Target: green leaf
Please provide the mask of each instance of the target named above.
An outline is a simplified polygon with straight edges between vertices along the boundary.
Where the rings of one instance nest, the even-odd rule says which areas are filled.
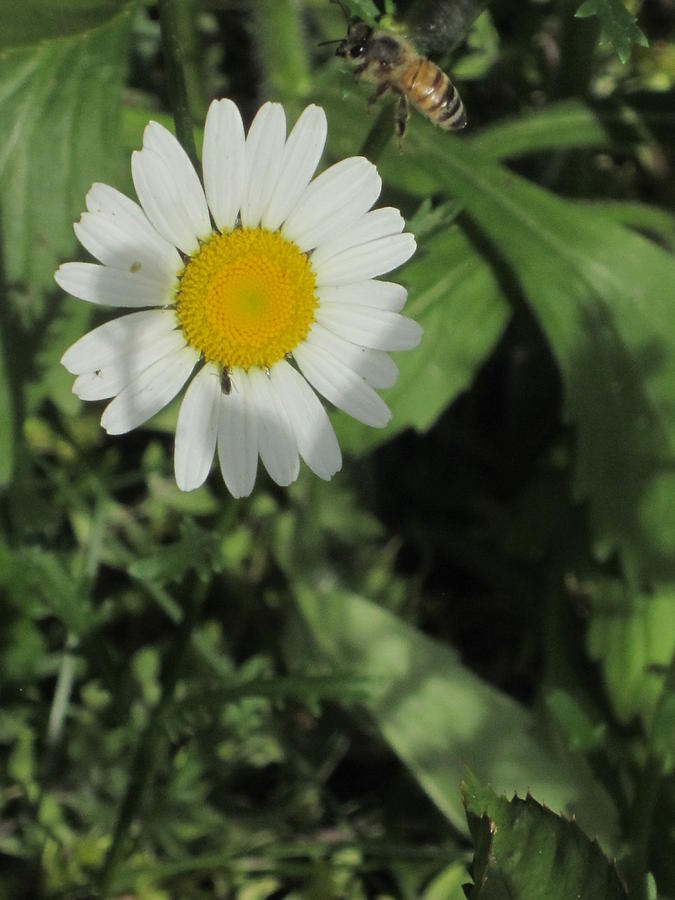
[[[56,616],[73,635],[80,637],[90,629],[95,620],[95,614],[87,592],[70,570],[68,563],[59,554],[47,551],[37,546],[25,548],[17,555],[9,572],[4,574],[15,593],[29,592],[29,596],[40,598],[50,613]]]
[[[463,863],[452,863],[437,876],[433,880],[426,888],[420,900],[465,900],[463,886],[471,881]]]
[[[28,344],[15,339],[9,348],[8,366],[23,378],[41,376],[39,387],[30,397],[32,404],[49,395],[57,402],[71,393],[60,371],[59,358],[68,343],[81,333],[82,315],[66,316],[73,328],[59,328],[59,312],[64,304],[76,304],[63,296],[54,283],[53,274],[59,263],[74,254],[75,242],[72,225],[84,207],[84,195],[94,180],[113,180],[118,161],[118,119],[131,14],[122,12],[101,27],[73,36],[4,52],[0,57],[0,131],[6,138],[0,146],[0,208],[3,223],[2,248],[9,302],[24,324],[38,325],[41,343],[49,348],[40,361],[45,367],[43,373],[27,363],[41,351],[34,336]],[[50,335],[59,334],[59,345],[47,340],[48,326]]]
[[[464,762],[501,791],[525,793],[528,789],[554,809],[574,812],[587,832],[611,838],[615,825],[615,811],[604,789],[594,782],[583,760],[562,752],[534,734],[534,718],[519,703],[492,687],[464,667],[452,649],[428,637],[364,598],[338,590],[315,590],[298,583],[295,596],[303,619],[322,663],[335,673],[366,679],[372,685],[365,705],[383,736],[437,806],[457,829],[466,830],[459,788]]]
[[[83,32],[97,27],[118,15],[123,7],[131,5],[117,0],[61,0],[57,3],[52,0],[4,0],[2,12],[3,26],[0,32],[0,49],[24,45]]]
[[[38,290],[54,290],[53,273],[59,261],[72,253],[75,245],[72,224],[84,207],[84,196],[93,181],[112,177],[117,167],[116,145],[130,15],[124,12],[105,25],[87,33],[5,53],[0,59],[0,131],[9,138],[0,149],[0,201],[3,210],[6,275],[9,281],[21,295],[23,309],[36,314],[42,310]]]
[[[146,583],[156,586],[178,581],[194,569],[205,579],[223,567],[220,551],[220,536],[198,528],[190,519],[186,519],[180,540],[168,546],[161,547],[153,554],[143,559],[135,560],[129,567],[130,575]]]
[[[446,137],[432,145],[425,145],[413,156],[393,156],[389,150],[379,165],[386,178],[396,179],[399,186],[426,195],[442,190],[459,201],[488,242],[485,253],[508,266],[538,319],[559,366],[563,380],[566,418],[577,427],[575,491],[578,500],[588,499],[597,555],[604,558],[619,549],[629,570],[636,572],[639,559],[644,566],[672,567],[675,534],[663,533],[662,516],[650,519],[651,497],[660,496],[660,510],[675,509],[675,480],[669,471],[674,460],[675,422],[675,308],[672,301],[672,286],[675,282],[675,259],[650,241],[616,223],[601,212],[559,198],[483,158],[463,141]]]
[[[574,751],[591,752],[598,749],[603,743],[605,732],[605,723],[594,723],[586,711],[571,694],[561,689],[556,688],[550,691],[545,698],[547,708],[567,737],[570,750]]]
[[[576,12],[576,16],[580,18],[596,15],[600,19],[602,32],[601,40],[612,44],[622,62],[626,63],[630,57],[632,45],[648,46],[647,38],[635,23],[635,18],[628,10],[621,0],[585,0]]]
[[[458,227],[443,228],[426,240],[420,240],[420,248],[410,264],[399,275],[409,292],[409,299],[404,312],[421,324],[425,332],[420,346],[413,351],[394,357],[400,371],[396,386],[382,395],[395,411],[390,424],[382,430],[367,429],[343,414],[334,417],[339,439],[343,447],[352,452],[363,452],[385,442],[404,429],[411,426],[421,433],[427,431],[447,407],[471,382],[476,372],[502,333],[511,312],[495,274]],[[409,224],[414,233],[418,230],[414,221]]]
[[[540,110],[513,118],[500,119],[497,123],[483,128],[473,136],[468,136],[468,141],[486,159],[501,160],[539,152],[569,148],[596,147],[634,147],[645,138],[640,122],[649,125],[651,120],[649,114],[642,110],[638,111],[626,105],[618,106],[611,104],[592,106],[576,98],[551,104]],[[663,118],[657,114],[653,116],[655,125]]]
[[[631,595],[620,582],[607,579],[589,586],[592,611],[587,633],[588,654],[601,665],[606,689],[615,714],[621,723],[627,724],[638,717],[647,731],[651,730],[653,718],[666,684],[666,672],[675,654],[675,588],[672,584],[660,586],[650,595]]]
[[[380,11],[372,0],[341,0],[342,4],[353,17],[367,22],[371,25],[375,25],[380,15]]]
[[[525,800],[515,797],[509,802],[484,786],[467,770],[463,782],[463,794],[469,825],[474,842],[473,885],[468,900],[569,900],[576,897],[586,900],[623,900],[627,895],[614,867],[604,855],[596,842],[590,842],[577,825],[556,815],[535,801],[529,794]]]

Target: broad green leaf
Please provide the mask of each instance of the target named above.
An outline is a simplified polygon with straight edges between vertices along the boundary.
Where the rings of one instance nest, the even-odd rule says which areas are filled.
[[[671,251],[675,250],[675,218],[672,213],[658,207],[638,202],[606,201],[594,201],[591,206],[615,221],[645,234]]]
[[[643,564],[672,566],[675,544],[664,541],[660,521],[649,521],[651,498],[658,492],[663,510],[675,508],[675,481],[666,471],[672,466],[675,435],[675,309],[672,286],[675,282],[675,259],[653,243],[611,221],[603,212],[565,201],[486,160],[464,142],[444,136],[432,146],[425,145],[413,158],[387,154],[379,164],[386,178],[396,178],[400,186],[425,195],[444,190],[459,202],[489,242],[487,253],[508,264],[550,344],[563,377],[566,418],[577,427],[575,490],[579,500],[589,499],[597,553],[604,558],[617,548],[631,570],[642,556]]]
[[[0,207],[3,222],[2,249],[11,305],[26,325],[39,323],[40,342],[50,347],[40,361],[46,368],[31,398],[32,403],[46,395],[58,402],[70,396],[70,389],[57,361],[67,344],[80,335],[86,311],[70,320],[73,328],[63,329],[56,320],[63,305],[78,303],[65,297],[55,284],[52,275],[60,262],[75,255],[76,247],[72,225],[84,207],[84,196],[94,180],[114,180],[118,162],[118,118],[131,13],[123,12],[100,27],[69,37],[7,51],[0,58],[0,131],[5,137],[0,147]],[[19,373],[41,348],[33,340],[29,347],[14,341],[8,362]],[[46,322],[59,336],[59,346],[47,338]]]
[[[558,816],[538,803],[529,795],[523,800],[516,796],[510,801],[498,796],[467,771],[463,783],[463,794],[469,825],[474,843],[473,886],[468,896],[472,900],[568,900],[575,898],[586,900],[622,900],[627,894],[614,867],[604,855],[596,842],[591,842],[576,824]]]
[[[21,297],[23,310],[34,315],[42,309],[38,290],[54,290],[53,273],[60,259],[72,255],[75,243],[71,225],[84,207],[84,196],[93,181],[109,179],[117,169],[116,143],[130,14],[124,12],[105,25],[81,35],[9,51],[0,58],[0,129],[7,138],[0,149],[0,201],[3,208],[5,260],[7,279]]]
[[[421,240],[417,254],[399,275],[410,295],[404,313],[422,325],[425,331],[420,345],[415,350],[393,355],[400,372],[396,385],[391,390],[383,392],[383,397],[391,406],[394,414],[388,426],[380,430],[366,428],[345,415],[336,416],[336,426],[341,444],[351,452],[364,452],[390,439],[405,428],[411,426],[421,433],[428,430],[457,395],[469,386],[477,370],[491,350],[505,327],[510,311],[494,272],[457,226],[439,231],[427,240]]]
[[[478,131],[475,135],[468,135],[467,139],[481,154],[486,159],[501,160],[539,152],[569,148],[596,147],[634,147],[639,141],[644,140],[643,123],[649,124],[650,116],[629,106],[606,105],[594,107],[578,99],[572,99],[550,104],[541,110],[513,118],[503,119]],[[655,122],[660,121],[660,117],[655,116]]]
[[[500,791],[525,793],[528,789],[553,809],[575,813],[586,832],[611,838],[615,825],[615,811],[604,789],[594,782],[584,761],[560,751],[535,735],[532,715],[514,700],[484,682],[462,665],[455,651],[430,638],[364,598],[338,590],[318,590],[296,584],[296,598],[302,618],[324,664],[333,672],[370,680],[371,688],[365,705],[386,740],[441,811],[457,829],[466,830],[459,788],[464,763]]]
[[[626,63],[630,57],[632,45],[649,46],[646,37],[636,24],[635,18],[628,10],[622,0],[585,0],[576,12],[576,16],[580,18],[596,15],[601,21],[601,40],[612,44],[622,62]]]
[[[114,0],[30,0],[4,0],[2,10],[2,28],[0,32],[0,49],[29,44],[82,32],[95,28],[118,15],[123,7],[132,3]]]
[[[620,582],[608,580],[589,585],[592,607],[592,611],[587,633],[588,654],[601,665],[606,689],[615,714],[621,723],[627,724],[639,717],[647,731],[651,729],[653,718],[666,684],[666,672],[675,654],[675,587],[671,585],[659,586],[652,594],[632,596]]]

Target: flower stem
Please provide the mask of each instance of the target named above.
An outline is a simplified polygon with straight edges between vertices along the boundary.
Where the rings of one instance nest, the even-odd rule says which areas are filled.
[[[140,807],[145,793],[153,778],[160,746],[165,734],[165,722],[174,698],[175,689],[208,586],[207,582],[197,581],[193,584],[192,595],[180,626],[164,659],[162,669],[162,693],[159,701],[153,710],[136,750],[130,769],[130,776],[125,795],[120,808],[112,841],[99,877],[99,888],[101,897],[107,897],[119,864],[123,856],[130,827]]]
[[[391,120],[391,111],[388,106],[384,106],[380,111],[376,119],[365,138],[358,154],[365,157],[372,162],[376,163],[388,144],[393,132],[393,126]]]
[[[257,48],[257,57],[262,68],[264,92],[266,96],[285,101],[304,96],[311,86],[308,44],[303,29],[300,5],[292,0],[258,0],[250,6],[252,25],[251,33]]]
[[[193,130],[193,119],[190,108],[185,72],[185,67],[188,61],[188,49],[192,42],[185,39],[186,17],[180,13],[180,0],[158,0],[160,26],[161,30],[169,98],[171,103],[177,137],[193,163],[197,168],[198,162]]]

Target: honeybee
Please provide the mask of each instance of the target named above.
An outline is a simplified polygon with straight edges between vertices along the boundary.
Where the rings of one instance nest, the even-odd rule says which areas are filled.
[[[359,21],[349,24],[346,38],[339,43],[336,54],[349,60],[355,67],[355,74],[378,86],[370,102],[374,102],[389,90],[399,97],[395,112],[395,129],[399,138],[403,138],[409,116],[409,104],[413,105],[417,110],[434,124],[445,130],[459,130],[465,127],[467,122],[464,106],[457,90],[447,75],[435,64],[417,52],[408,39],[396,33],[373,28],[365,22]]]

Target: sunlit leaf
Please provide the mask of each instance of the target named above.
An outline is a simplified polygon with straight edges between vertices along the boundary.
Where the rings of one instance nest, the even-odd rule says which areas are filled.
[[[365,705],[386,740],[441,811],[458,829],[466,830],[459,788],[464,763],[501,792],[528,791],[556,811],[574,812],[585,831],[611,837],[616,818],[608,795],[592,778],[583,760],[561,753],[534,734],[534,718],[523,707],[467,670],[452,649],[435,641],[364,598],[338,590],[318,590],[298,584],[295,595],[305,624],[321,656],[321,664],[331,666],[331,671],[361,677],[372,683],[371,691]]]
[[[60,261],[73,255],[76,246],[72,226],[84,206],[84,195],[94,180],[108,180],[116,170],[119,159],[116,141],[130,14],[123,12],[100,27],[76,35],[7,51],[0,58],[0,130],[5,137],[0,149],[0,202],[4,269],[14,316],[26,324],[44,323],[29,346],[15,339],[9,348],[8,364],[18,373],[36,380],[37,389],[30,394],[33,403],[48,395],[57,403],[70,402],[70,389],[57,361],[65,348],[81,331],[86,309],[67,318],[73,328],[65,329],[55,322],[62,304],[76,303],[66,299],[53,282],[53,274]],[[45,372],[24,372],[27,363],[44,344],[50,345],[40,358]],[[59,343],[48,340],[58,333]]]
[[[14,47],[79,33],[98,27],[119,14],[125,6],[130,7],[133,3],[122,0],[59,0],[58,4],[50,0],[4,0],[2,9],[3,25],[0,35],[0,48]]]

